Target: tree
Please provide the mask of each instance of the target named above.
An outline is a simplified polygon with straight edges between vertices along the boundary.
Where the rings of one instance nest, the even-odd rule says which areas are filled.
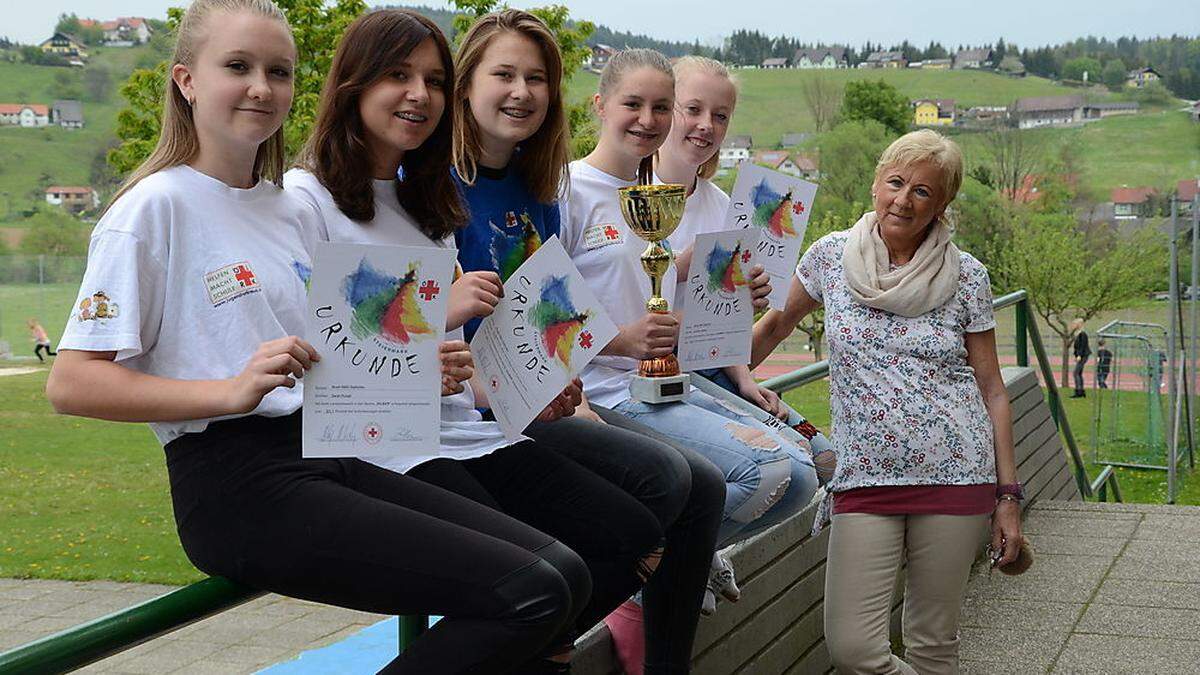
[[[1127,70],[1123,61],[1120,58],[1111,59],[1103,66],[1102,75],[1102,81],[1106,85],[1113,91],[1119,91],[1124,86],[1127,74]]]
[[[892,139],[887,130],[876,120],[843,122],[821,136],[818,142],[818,147],[821,169],[821,189],[815,204],[814,219],[827,211],[837,211],[844,217],[854,216],[855,221],[862,212],[856,213],[852,206],[855,202],[862,204],[869,203],[871,187],[874,177],[874,169],[880,155]]]
[[[276,4],[283,10],[291,26],[298,54],[294,78],[295,91],[291,111],[284,128],[288,154],[295,154],[307,138],[314,123],[321,87],[341,35],[345,29],[366,7],[364,0],[337,0],[331,4],[318,0],[276,0]],[[128,105],[118,113],[117,134],[122,143],[108,153],[108,162],[120,173],[128,172],[141,163],[153,149],[159,135],[162,109],[162,95],[167,79],[167,60],[152,68],[140,68],[133,71],[120,90]],[[173,8],[168,11],[168,25],[175,30],[184,10]]]
[[[1028,210],[1018,217],[1011,241],[990,270],[994,281],[1003,289],[1025,288],[1036,312],[1060,338],[1062,387],[1068,387],[1071,344],[1075,336],[1069,325],[1076,318],[1088,321],[1101,313],[1126,306],[1152,289],[1165,273],[1165,242],[1156,228],[1146,227],[1120,238],[1102,251],[1097,252],[1077,229],[1074,215],[1070,213],[1036,213]]]
[[[909,101],[894,87],[881,79],[873,82],[864,80],[847,82],[841,110],[841,119],[848,121],[875,120],[893,133],[902,134],[907,131],[911,117]]]
[[[87,227],[63,210],[42,203],[36,206],[34,215],[28,219],[29,229],[26,235],[21,239],[21,251],[30,254],[42,254],[61,257],[86,255],[88,236]]]
[[[990,162],[990,176],[997,191],[1011,199],[1015,199],[1026,180],[1035,170],[1038,164],[1040,147],[1027,133],[1011,127],[999,126],[987,132],[984,138],[984,144],[988,151]]]
[[[1081,57],[1068,60],[1063,66],[1062,71],[1062,79],[1069,80],[1084,81],[1086,76],[1087,81],[1091,82],[1100,80],[1102,75],[1102,68],[1100,63],[1096,59],[1088,57]]]
[[[814,75],[801,79],[801,90],[806,107],[813,119],[816,133],[820,133],[833,127],[837,113],[842,104],[843,91],[833,80],[818,71]]]
[[[59,15],[58,20],[53,31],[74,35],[79,32],[81,25],[80,21],[75,13],[64,13]]]

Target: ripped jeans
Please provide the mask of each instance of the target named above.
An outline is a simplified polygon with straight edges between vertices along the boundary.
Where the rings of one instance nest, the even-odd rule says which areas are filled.
[[[662,404],[648,404],[629,399],[615,405],[613,409],[692,449],[712,462],[725,475],[726,497],[717,545],[722,547],[776,524],[805,507],[813,497],[818,484],[812,460],[807,451],[780,436],[764,424],[698,390],[693,390],[685,401]]]

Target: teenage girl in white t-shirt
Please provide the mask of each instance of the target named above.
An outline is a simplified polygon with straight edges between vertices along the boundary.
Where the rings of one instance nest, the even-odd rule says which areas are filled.
[[[327,78],[313,134],[299,162],[303,168],[287,172],[287,190],[310,202],[322,215],[321,235],[329,241],[454,247],[454,231],[464,223],[466,215],[449,169],[453,119],[446,104],[455,83],[454,67],[443,35],[433,22],[408,10],[382,10],[366,15],[349,28],[340,43]],[[656,516],[631,495],[571,458],[571,453],[540,439],[509,442],[495,421],[483,420],[476,407],[486,408],[485,387],[468,385],[463,393],[443,399],[442,447],[422,463],[378,461],[382,466],[455,491],[508,514],[560,540],[583,556],[591,573],[592,593],[580,592],[575,596],[576,622],[566,624],[543,656],[521,666],[521,673],[555,672],[566,669],[574,636],[589,628],[643,584],[643,557],[658,550],[664,533]],[[467,319],[490,314],[502,290],[496,272],[478,271],[462,276],[451,289],[448,328],[458,338]],[[578,446],[579,452],[599,456],[624,439],[613,433],[568,435],[559,440]],[[573,412],[580,385],[572,385],[564,396],[567,406],[544,413],[543,421]]]
[[[705,57],[685,56],[674,64],[676,103],[671,130],[655,157],[655,175],[658,182],[688,185],[689,194],[681,223],[668,239],[672,248],[680,252],[676,263],[678,274],[677,299],[684,286],[696,235],[729,229],[725,219],[730,198],[710,180],[718,166],[719,149],[724,141],[736,107],[738,91],[735,81],[725,66],[719,62]],[[831,477],[835,461],[831,445],[825,435],[789,406],[774,392],[757,384],[746,364],[698,372],[777,417],[772,423],[788,425],[798,432],[814,458],[821,480]]]
[[[270,0],[194,0],[180,22],[165,100],[162,134],[150,158],[133,173],[93,232],[83,286],[46,388],[48,397],[58,412],[112,420],[149,422],[165,448],[174,512],[183,549],[199,569],[255,588],[381,614],[436,613],[447,617],[383,669],[383,673],[509,672],[537,654],[577,612],[573,605],[589,590],[588,569],[575,553],[546,534],[468,498],[358,460],[301,459],[301,376],[320,356],[303,338],[311,233],[317,226],[312,209],[282,191],[283,121],[291,105],[296,51],[285,16]]]
[[[547,237],[559,234],[558,198],[565,185],[570,143],[562,96],[562,57],[554,35],[539,18],[523,10],[508,9],[481,17],[462,38],[456,60],[457,77],[450,105],[455,128],[455,177],[471,210],[469,224],[457,232],[460,263],[474,269],[509,272]],[[725,495],[724,477],[711,462],[688,448],[652,438],[653,431],[623,415],[596,405],[591,419],[582,414],[530,426],[524,433],[549,445],[628,492],[655,515],[666,536],[660,564],[643,591],[645,621],[635,621],[638,644],[649,644],[644,656],[639,653],[630,672],[682,672],[688,668]],[[641,613],[640,607],[630,602],[619,611]],[[522,246],[509,245],[520,236]]]
[[[672,314],[648,314],[644,306],[651,287],[638,259],[644,243],[631,233],[620,212],[617,189],[651,179],[650,159],[670,131],[674,102],[674,78],[667,58],[652,50],[630,49],[613,56],[605,68],[593,103],[601,123],[598,147],[584,159],[571,163],[570,192],[562,204],[562,242],[621,330],[619,335],[582,373],[587,399],[617,410],[694,449],[712,461],[726,476],[727,496],[720,542],[728,543],[782,519],[806,505],[816,489],[816,478],[808,454],[761,423],[696,390],[683,402],[649,405],[629,398],[629,383],[639,360],[672,354],[676,344],[678,321]],[[727,571],[714,574],[713,588],[732,595]],[[675,279],[674,267],[667,270],[666,279]],[[724,567],[714,560],[714,570]]]

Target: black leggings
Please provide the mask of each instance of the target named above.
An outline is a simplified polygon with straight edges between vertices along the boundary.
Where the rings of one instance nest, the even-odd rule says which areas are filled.
[[[353,459],[300,459],[300,412],[282,418],[246,417],[211,424],[204,432],[184,435],[165,446],[175,516],[183,549],[200,570],[267,591],[365,611],[388,614],[440,614],[446,617],[382,670],[388,673],[506,673],[540,652],[573,621],[592,591],[588,568],[576,553],[546,534],[483,505],[424,482]]]
[[[52,350],[50,344],[38,343],[35,347],[34,353],[41,362],[45,362],[41,353],[44,349],[48,356],[56,356],[56,352]]]

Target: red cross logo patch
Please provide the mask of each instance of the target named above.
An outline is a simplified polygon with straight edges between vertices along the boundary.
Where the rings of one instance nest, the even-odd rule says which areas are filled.
[[[593,335],[588,331],[583,331],[579,336],[579,343],[581,347],[586,349],[591,347],[593,343]]]
[[[434,280],[430,279],[424,281],[418,289],[418,293],[428,302],[437,297],[440,292],[440,288]]]
[[[378,424],[371,422],[366,425],[363,430],[363,438],[368,444],[373,445],[379,442],[382,438],[382,429]]]
[[[793,205],[793,210],[794,214],[798,215],[802,214],[805,210],[805,206],[803,202],[798,201]]]
[[[747,263],[751,257],[751,252],[747,250],[741,254],[741,259],[743,263]]]
[[[618,238],[619,232],[616,228],[611,225],[607,225],[604,229],[604,233],[607,239],[612,240]]]
[[[720,353],[718,348],[717,347],[713,347],[709,352],[710,356],[711,359],[715,359],[719,354]]]
[[[249,288],[255,286],[257,283],[255,275],[250,269],[248,264],[241,264],[234,267],[234,277],[239,283],[242,288]]]

